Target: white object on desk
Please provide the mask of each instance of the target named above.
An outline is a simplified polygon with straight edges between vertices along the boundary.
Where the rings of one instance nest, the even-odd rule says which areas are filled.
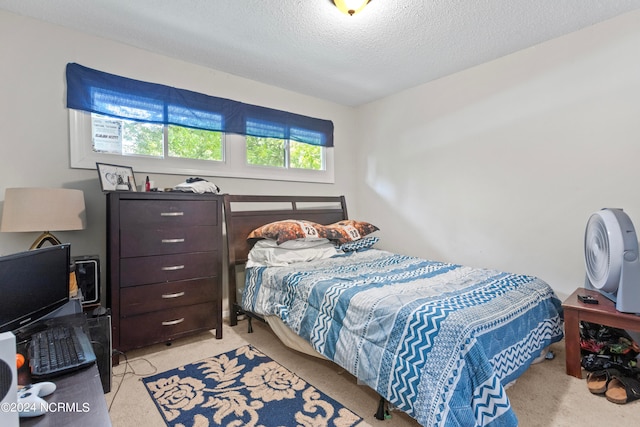
[[[51,382],[42,382],[29,385],[23,387],[17,391],[17,396],[19,411],[19,417],[36,417],[45,414],[48,410],[46,401],[41,397],[46,397],[54,392],[56,388],[55,384]]]
[[[19,415],[17,409],[17,394],[16,396],[17,384],[16,351],[16,340],[14,335],[10,332],[0,333],[0,425],[4,427],[18,427],[19,423]]]

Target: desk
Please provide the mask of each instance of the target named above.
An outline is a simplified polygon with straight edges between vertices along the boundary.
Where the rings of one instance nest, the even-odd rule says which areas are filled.
[[[47,380],[56,384],[56,389],[54,393],[43,398],[49,405],[49,412],[41,416],[20,419],[20,426],[56,427],[63,426],[75,426],[110,427],[111,423],[104,395],[103,385],[97,363],[86,368]],[[94,340],[90,330],[90,324],[94,324],[103,319],[87,319],[83,312],[69,315],[42,320],[38,325],[53,325],[59,322],[83,327],[88,335]],[[29,367],[26,363],[18,372],[18,384],[28,384],[32,383]],[[21,353],[26,355],[25,342],[17,347]],[[106,360],[110,363],[110,358],[107,353]],[[109,342],[105,346],[110,349]]]
[[[566,360],[566,374],[582,379],[579,324],[580,320],[622,329],[636,331],[640,332],[640,316],[633,314],[618,312],[615,307],[615,303],[596,291],[589,290],[582,288],[578,288],[575,292],[564,301],[562,305],[564,312]],[[599,304],[586,304],[577,300],[577,294],[584,295],[590,295],[598,298]]]
[[[38,417],[20,419],[20,426],[25,427],[29,426],[48,427],[73,426],[111,427],[111,423],[104,395],[100,376],[96,365],[50,380],[57,385],[55,393],[43,398],[50,404],[59,402],[63,411],[51,412]]]

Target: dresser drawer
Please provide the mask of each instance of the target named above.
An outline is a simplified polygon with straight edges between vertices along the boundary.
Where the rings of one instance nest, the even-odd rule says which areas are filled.
[[[170,200],[122,200],[120,204],[120,229],[127,229],[169,227],[187,227],[195,225],[205,225],[216,226],[220,220],[218,216],[218,204],[216,200],[208,201]]]
[[[196,332],[215,328],[216,306],[215,302],[210,302],[144,314],[120,319],[120,344],[125,348],[136,348],[155,343],[163,342]]]
[[[212,252],[200,252],[184,254],[132,258],[124,258],[120,260],[120,287],[177,281],[195,278],[205,278],[219,275],[219,265],[217,261],[220,255],[217,250]]]
[[[217,278],[206,278],[204,279],[196,279],[173,282],[123,288],[121,291],[121,305],[120,310],[122,318],[154,311],[165,310],[177,307],[211,301],[214,301],[217,287],[219,286]]]
[[[210,226],[206,226],[194,227],[190,227],[163,229],[153,229],[153,230],[141,228],[129,230],[125,233],[121,233],[121,257],[125,258],[130,257],[206,251],[211,250],[219,246],[220,236],[217,235],[217,228]]]

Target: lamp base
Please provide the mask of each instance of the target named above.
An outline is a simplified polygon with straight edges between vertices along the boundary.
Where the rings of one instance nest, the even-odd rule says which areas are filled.
[[[50,245],[60,245],[62,242],[53,235],[48,231],[45,231],[36,239],[29,249],[31,250],[39,248],[43,246],[45,242],[48,242],[52,244]]]

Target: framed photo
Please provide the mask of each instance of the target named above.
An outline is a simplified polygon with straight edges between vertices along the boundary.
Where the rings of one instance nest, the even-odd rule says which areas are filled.
[[[102,189],[103,192],[112,191],[137,191],[133,169],[127,166],[116,165],[100,163],[96,163]]]

